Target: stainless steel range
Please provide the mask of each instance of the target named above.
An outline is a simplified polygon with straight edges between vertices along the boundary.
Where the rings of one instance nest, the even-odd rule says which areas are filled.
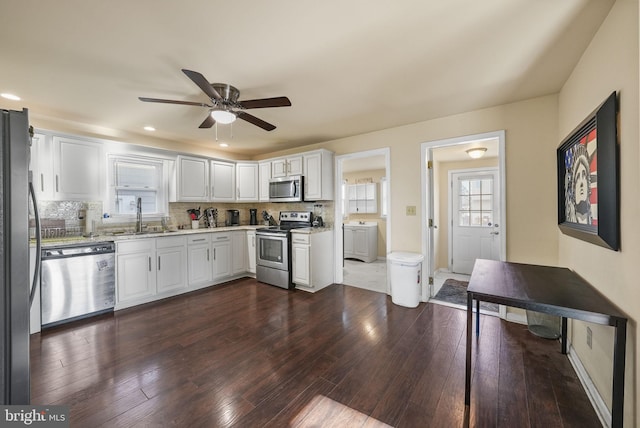
[[[258,229],[256,232],[257,243],[256,248],[256,277],[258,281],[277,286],[282,288],[289,289],[293,287],[291,279],[291,230],[297,228],[312,227],[312,213],[309,211],[281,211],[279,217],[279,226]]]

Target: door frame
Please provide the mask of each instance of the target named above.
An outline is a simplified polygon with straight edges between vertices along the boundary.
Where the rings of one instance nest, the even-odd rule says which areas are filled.
[[[447,221],[449,222],[448,235],[448,267],[449,271],[453,272],[453,266],[452,262],[453,258],[453,225],[454,215],[453,204],[454,200],[453,195],[454,195],[453,188],[454,175],[459,174],[467,174],[472,175],[476,173],[481,174],[484,172],[491,172],[496,174],[500,179],[500,173],[497,167],[479,167],[477,168],[473,168],[450,170],[448,172],[448,180],[447,184],[451,190],[448,193],[448,214]],[[501,261],[505,260],[502,253],[503,246],[501,241],[500,243],[499,248],[499,257]],[[497,203],[501,206],[502,200],[502,195],[501,193]],[[502,189],[498,186],[500,193]],[[500,218],[500,223],[504,224]],[[502,236],[500,236],[500,240],[502,240]],[[501,232],[500,235],[504,235]]]
[[[334,188],[335,201],[334,206],[334,246],[335,263],[334,282],[342,285],[344,279],[343,272],[343,226],[342,209],[344,202],[342,198],[342,186],[343,164],[343,160],[380,156],[385,156],[385,175],[388,189],[391,189],[390,152],[390,147],[376,149],[335,156],[335,165]],[[387,191],[386,242],[386,253],[389,254],[391,247],[391,203],[391,192]],[[390,294],[388,275],[387,276],[387,294]]]
[[[433,169],[427,167],[433,159],[433,150],[437,148],[464,144],[479,140],[498,139],[498,166],[500,193],[500,213],[501,221],[504,226],[500,235],[500,259],[506,261],[506,236],[507,232],[506,191],[505,130],[496,131],[425,142],[421,144],[421,158],[424,162],[421,172],[421,204],[422,212],[426,214],[421,217],[421,233],[422,251],[425,256],[427,278],[433,278],[435,271],[434,235],[433,230],[435,225],[429,226],[429,219],[434,219],[434,209],[433,190],[434,186]],[[428,283],[428,287],[423,287],[422,301],[428,301],[433,291],[433,285]],[[501,315],[505,308],[501,307]]]

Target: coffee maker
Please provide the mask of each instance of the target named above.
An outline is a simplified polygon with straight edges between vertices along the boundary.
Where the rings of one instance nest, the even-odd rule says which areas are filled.
[[[250,217],[249,225],[257,225],[257,209],[249,209]]]
[[[239,216],[239,210],[227,210],[226,213],[226,218],[225,225],[228,226],[238,226],[240,225]]]

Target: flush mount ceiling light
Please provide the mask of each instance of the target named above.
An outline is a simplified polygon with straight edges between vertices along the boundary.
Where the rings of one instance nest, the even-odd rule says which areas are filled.
[[[211,116],[217,123],[224,124],[230,124],[236,120],[236,115],[232,112],[222,109],[215,109],[211,111]]]
[[[146,126],[145,125],[144,130],[151,132],[155,131],[156,129],[152,126]]]
[[[230,146],[226,143],[220,143],[219,146],[222,147],[227,147]]]
[[[476,147],[478,148],[473,148],[466,150],[466,152],[471,158],[476,159],[480,158],[484,155],[487,150],[487,148],[481,147]]]
[[[18,101],[22,99],[16,95],[9,93],[3,93],[1,94],[0,94],[3,98],[15,101]]]

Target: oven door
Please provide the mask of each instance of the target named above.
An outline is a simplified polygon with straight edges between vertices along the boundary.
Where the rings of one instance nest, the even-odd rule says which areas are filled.
[[[289,267],[288,242],[287,234],[262,232],[256,232],[257,243],[256,256],[256,261],[257,265],[287,271]]]

